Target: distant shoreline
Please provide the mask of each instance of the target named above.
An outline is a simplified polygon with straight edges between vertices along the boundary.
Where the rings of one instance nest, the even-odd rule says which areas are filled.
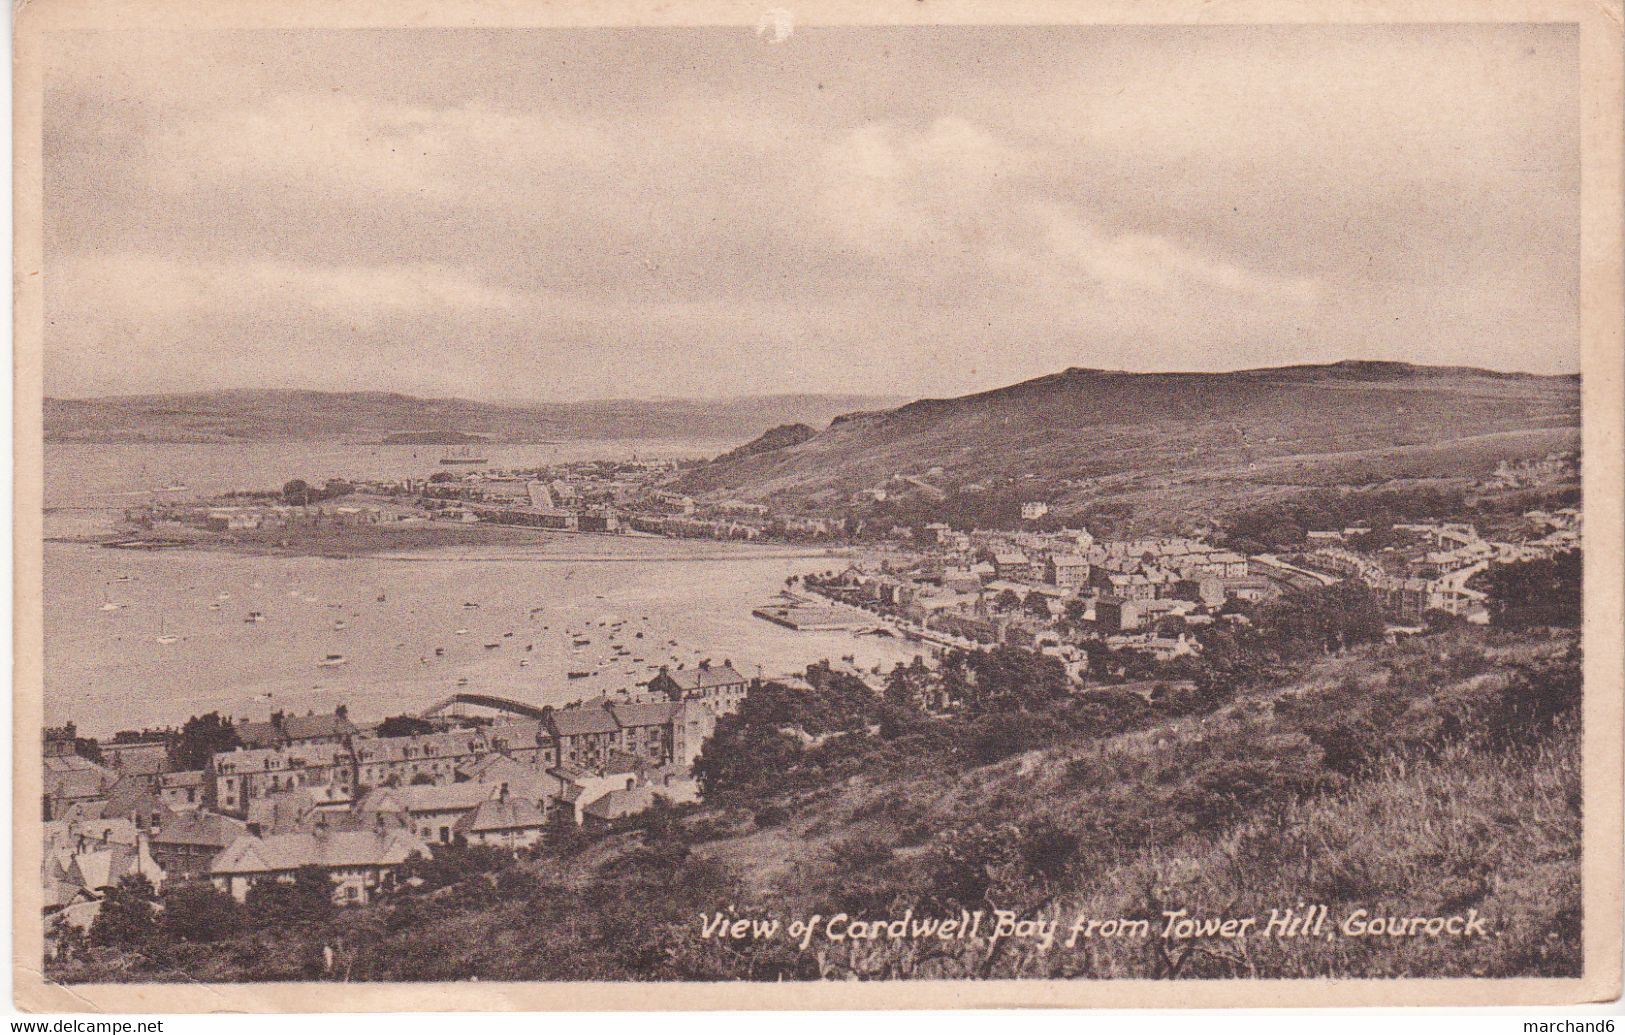
[[[795,547],[781,544],[774,546],[607,533],[560,532],[475,525],[384,530],[369,526],[339,528],[328,534],[287,537],[287,546],[280,540],[248,540],[220,535],[172,539],[160,536],[116,535],[46,537],[46,542],[120,549],[115,543],[148,538],[162,541],[163,551],[213,552],[252,557],[308,557],[334,560],[375,559],[414,563],[523,562],[568,564],[811,559],[850,557],[853,546]],[[467,554],[458,548],[563,546],[569,538],[611,548],[603,552]],[[630,545],[659,543],[678,548],[648,552],[614,549]],[[692,544],[693,552],[682,551],[680,544]]]

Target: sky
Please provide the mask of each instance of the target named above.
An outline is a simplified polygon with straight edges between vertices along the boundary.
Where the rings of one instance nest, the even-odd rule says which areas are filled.
[[[829,392],[940,396],[992,388],[1074,366],[1135,370],[1217,370],[1362,358],[1558,373],[1579,370],[1579,84],[1572,26],[799,28],[780,41],[750,28],[58,33],[47,71],[45,104],[46,394],[80,396],[254,387],[393,391],[511,401]]]

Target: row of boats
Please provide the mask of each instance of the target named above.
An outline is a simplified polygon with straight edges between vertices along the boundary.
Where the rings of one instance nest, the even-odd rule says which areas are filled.
[[[674,666],[685,661],[674,638],[658,646],[643,628],[627,631],[628,620],[612,615],[603,615],[594,621],[566,630],[572,655],[582,659],[566,671],[570,680],[584,680],[617,669],[625,676],[658,671],[667,660]],[[350,659],[344,653],[332,652],[318,658],[316,668],[335,669],[348,664]],[[182,638],[169,630],[167,616],[160,616],[160,627],[155,641],[163,645],[174,644]],[[506,630],[497,638],[483,644],[484,651],[497,651],[516,636],[514,630]],[[606,641],[609,651],[591,662],[584,657],[593,646],[595,636]],[[220,611],[232,598],[232,593],[221,591],[208,605],[210,610]],[[241,620],[247,625],[267,622],[266,612],[251,609]],[[127,606],[108,599],[105,591],[101,611],[114,612]],[[296,589],[288,592],[290,597],[313,603],[320,599]],[[330,628],[336,631],[348,630],[350,624],[340,616],[334,619]],[[526,616],[533,622],[546,615],[543,607],[530,608]],[[466,613],[481,610],[481,603],[466,600],[461,606]],[[454,636],[471,636],[471,628],[460,626],[451,631]],[[531,667],[531,657],[523,656],[517,661],[520,668]],[[433,657],[445,657],[446,647],[435,647]],[[524,655],[533,654],[534,642],[525,644]],[[379,593],[375,600],[380,603],[387,602],[387,594]],[[468,685],[468,677],[462,676],[456,681],[459,686]],[[433,660],[426,655],[419,662],[429,665]],[[329,608],[343,608],[343,603],[328,603]],[[638,622],[649,623],[649,615],[642,615]],[[545,624],[540,628],[546,632],[551,628]],[[131,581],[127,576],[115,581]],[[263,588],[257,580],[253,586]]]

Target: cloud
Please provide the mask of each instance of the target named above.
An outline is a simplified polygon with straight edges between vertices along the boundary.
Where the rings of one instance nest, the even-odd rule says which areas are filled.
[[[690,393],[849,388],[853,377],[929,395],[974,390],[1078,364],[1155,369],[1245,365],[1362,356],[1556,370],[1577,368],[1578,154],[1574,38],[1560,26],[836,29],[803,27],[777,45],[740,30],[87,34],[64,39],[48,85],[46,124],[48,371],[51,391],[181,388],[206,380],[307,376],[329,387],[386,387],[398,380],[469,394]],[[284,365],[240,363],[242,341],[274,343]],[[106,341],[143,351],[140,365],[122,362]]]
[[[191,321],[232,314],[313,310],[336,314],[351,323],[372,323],[396,314],[508,310],[524,303],[523,297],[483,282],[473,275],[435,264],[323,267],[273,260],[241,260],[204,264],[149,254],[119,253],[63,258],[48,273],[48,293],[59,309],[71,299],[96,298],[100,307],[114,319]]]
[[[532,185],[585,165],[612,162],[617,146],[601,128],[556,116],[510,113],[480,103],[438,108],[397,104],[341,95],[291,94],[273,97],[255,106],[207,113],[202,119],[168,126],[151,143],[156,186],[172,195],[192,189],[199,180],[232,182],[249,188],[288,187],[325,197],[337,193],[378,205],[401,200],[470,204],[497,195],[521,195]]]

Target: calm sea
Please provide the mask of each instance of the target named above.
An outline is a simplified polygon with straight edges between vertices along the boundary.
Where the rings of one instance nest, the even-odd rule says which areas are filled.
[[[656,666],[730,660],[745,674],[790,672],[819,659],[850,655],[865,668],[909,660],[915,650],[897,641],[837,633],[796,633],[751,617],[750,610],[779,590],[788,576],[845,565],[837,558],[797,556],[769,547],[557,534],[517,548],[451,548],[398,556],[347,559],[251,557],[200,551],[126,552],[66,541],[45,544],[45,719],[52,724],[71,719],[90,734],[179,721],[209,709],[253,717],[346,704],[361,718],[419,710],[458,690],[483,691],[538,704],[562,704],[647,680]],[[90,521],[119,494],[184,482],[190,493],[278,485],[292,477],[401,477],[438,469],[439,450],[409,447],[160,446],[48,446],[47,485],[48,527]],[[711,454],[714,444],[639,442],[494,449],[491,466],[514,467],[575,458]],[[319,665],[329,654],[344,656],[338,668]]]

